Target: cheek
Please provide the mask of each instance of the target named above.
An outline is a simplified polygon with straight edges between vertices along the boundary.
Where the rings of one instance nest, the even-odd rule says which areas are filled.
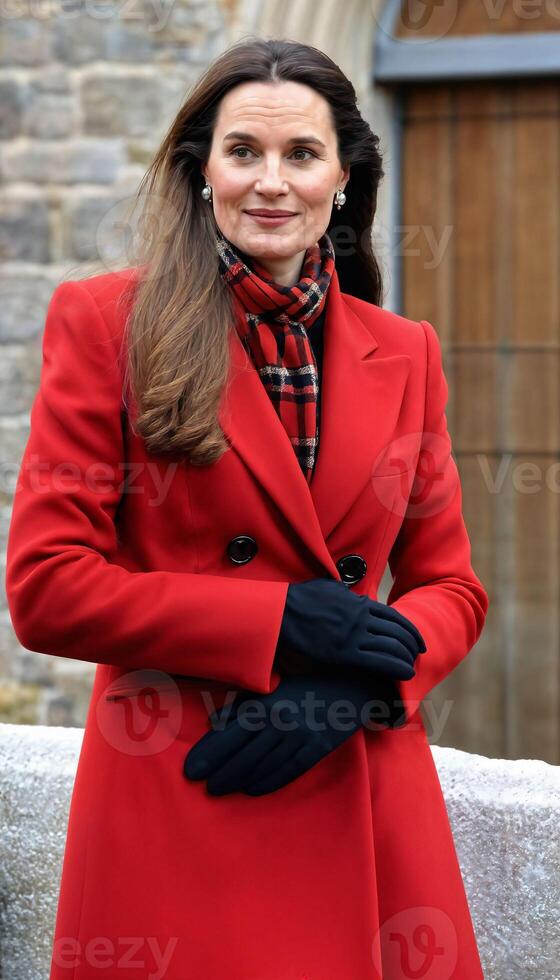
[[[238,170],[234,170],[220,169],[214,176],[213,186],[214,196],[221,199],[224,204],[235,204],[246,193],[248,186],[248,177]]]
[[[318,179],[317,177],[310,177],[310,179],[299,186],[298,191],[301,199],[309,209],[314,209],[319,210],[326,207],[330,210],[333,196],[334,198],[333,184],[331,179],[327,178]]]
[[[305,186],[299,185],[296,192],[301,205],[302,216],[295,223],[296,227],[292,230],[299,236],[300,246],[306,248],[317,240],[320,235],[324,233],[331,216],[333,200],[331,193],[331,184],[325,179],[319,181],[312,179],[307,182]]]

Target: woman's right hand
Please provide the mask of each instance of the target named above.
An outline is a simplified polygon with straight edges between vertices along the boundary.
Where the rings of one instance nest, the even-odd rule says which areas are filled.
[[[418,654],[426,651],[424,640],[415,625],[396,610],[367,596],[353,593],[342,581],[324,578],[289,585],[278,643],[279,648],[286,644],[301,653],[323,663],[355,666],[382,673],[394,679],[408,680],[415,676],[414,662]]]

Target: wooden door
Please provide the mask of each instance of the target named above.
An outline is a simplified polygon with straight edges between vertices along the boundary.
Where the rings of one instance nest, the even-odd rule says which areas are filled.
[[[404,315],[430,320],[440,335],[450,390],[447,417],[464,491],[464,512],[473,548],[473,563],[488,590],[491,604],[485,630],[474,651],[432,695],[437,711],[451,701],[450,715],[436,743],[502,758],[540,758],[557,765],[560,761],[559,545],[560,541],[560,328],[560,80],[415,84],[402,90],[402,223],[400,236]]]

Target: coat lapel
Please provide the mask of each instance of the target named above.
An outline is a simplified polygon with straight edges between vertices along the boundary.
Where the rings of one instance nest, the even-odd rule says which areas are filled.
[[[329,286],[325,321],[319,450],[311,485],[305,480],[286,432],[271,402],[264,386],[235,329],[231,331],[231,372],[219,415],[220,423],[233,448],[259,481],[304,543],[330,576],[340,577],[326,542],[365,486],[394,433],[411,362],[408,355],[385,356],[368,326],[354,313],[341,294],[336,269]]]

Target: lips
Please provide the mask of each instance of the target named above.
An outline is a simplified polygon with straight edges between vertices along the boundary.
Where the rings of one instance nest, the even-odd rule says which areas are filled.
[[[256,215],[254,216],[269,217],[271,218],[276,217],[285,217],[294,215],[296,213],[291,211],[279,210],[255,209],[251,209],[246,211],[246,213]]]

